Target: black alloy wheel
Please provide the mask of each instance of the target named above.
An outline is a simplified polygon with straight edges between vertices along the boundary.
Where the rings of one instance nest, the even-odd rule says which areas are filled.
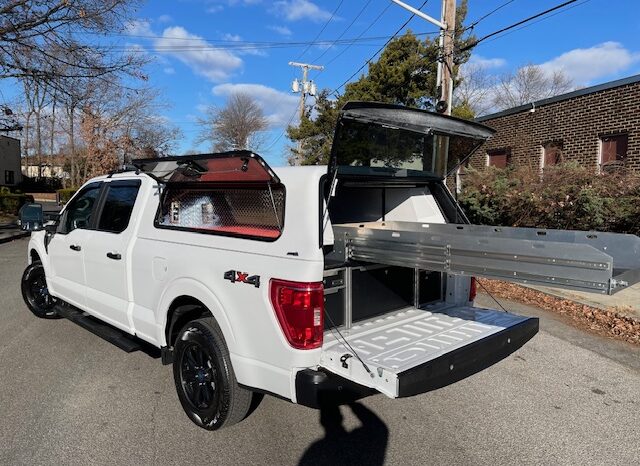
[[[52,319],[61,318],[56,311],[55,307],[57,300],[49,294],[44,269],[40,261],[35,261],[25,269],[21,283],[21,289],[24,300],[31,312],[39,318]]]
[[[259,400],[251,391],[238,385],[232,365],[228,349],[221,330],[213,317],[205,317],[187,323],[179,333],[174,343],[174,359],[173,366],[174,380],[179,400],[187,416],[198,426],[208,430],[215,430],[232,425],[244,419]]]
[[[209,410],[218,403],[219,397],[219,392],[216,388],[221,386],[217,371],[207,350],[197,343],[189,343],[181,354],[180,369],[180,377],[183,390],[187,400],[194,409],[201,410]]]

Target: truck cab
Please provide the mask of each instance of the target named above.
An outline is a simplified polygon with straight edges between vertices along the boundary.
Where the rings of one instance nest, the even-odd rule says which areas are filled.
[[[640,242],[636,236],[580,232],[471,226],[445,184],[445,178],[492,134],[492,130],[478,124],[419,110],[384,104],[350,102],[340,113],[329,166],[271,168],[260,156],[250,151],[138,160],[131,169],[89,180],[71,199],[56,222],[32,233],[22,288],[27,305],[38,318],[67,317],[131,350],[139,340],[161,349],[163,363],[172,364],[178,398],[191,421],[212,431],[242,420],[265,392],[312,408],[377,393],[393,398],[412,396],[450,384],[487,367],[517,350],[538,332],[538,319],[473,306],[476,276],[612,293],[639,280]]]

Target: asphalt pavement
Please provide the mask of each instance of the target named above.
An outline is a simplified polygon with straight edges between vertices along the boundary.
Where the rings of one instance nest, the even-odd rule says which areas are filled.
[[[365,464],[446,465],[579,464],[637,465],[640,455],[640,348],[586,334],[535,308],[506,303],[518,313],[542,316],[541,332],[519,351],[491,368],[448,387],[408,399],[392,400],[381,395],[368,398],[351,407],[319,412],[268,396],[248,419],[231,428],[212,433],[199,429],[185,417],[177,400],[170,367],[142,352],[127,354],[67,320],[45,321],[33,317],[22,302],[19,280],[26,263],[26,238],[0,246],[0,465],[39,464],[225,464]],[[483,305],[492,305],[488,297],[478,298]]]

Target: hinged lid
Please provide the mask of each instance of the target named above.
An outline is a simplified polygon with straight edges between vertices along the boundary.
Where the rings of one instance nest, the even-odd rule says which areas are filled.
[[[222,153],[177,156],[147,159],[138,159],[131,162],[135,167],[163,183],[263,183],[278,184],[280,180],[264,160],[258,155],[249,151],[231,151]]]
[[[418,109],[375,102],[348,102],[341,111],[333,143],[330,165],[330,172],[337,168],[342,173],[353,175],[399,178],[443,178],[452,172],[472,155],[474,151],[494,133],[493,129],[477,123]]]

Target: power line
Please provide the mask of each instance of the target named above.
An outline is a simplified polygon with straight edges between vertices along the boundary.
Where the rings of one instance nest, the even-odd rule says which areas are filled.
[[[323,51],[314,61],[317,62],[323,57],[338,40],[340,40],[359,18],[366,9],[371,2],[371,0],[368,0],[363,6],[359,13],[355,16],[351,22],[343,31],[336,40]]]
[[[459,53],[469,50],[473,48],[482,42],[492,37],[515,28],[531,21],[535,19],[574,3],[579,0],[569,0],[563,3],[526,18],[515,23],[488,34],[476,40],[464,47],[458,50]]]
[[[389,3],[387,5],[369,25],[354,39],[343,49],[330,60],[326,64],[327,67],[336,60],[342,55],[359,39],[374,26],[392,5],[393,4]],[[316,77],[323,72],[324,71],[320,71],[316,76]]]
[[[347,83],[370,63],[391,41],[394,38],[403,30],[416,15],[412,14],[383,45],[357,70],[348,78],[341,84],[334,89],[330,94],[334,94]],[[417,10],[420,10],[427,4],[429,0],[425,0],[422,4]]]
[[[325,23],[314,39],[303,51],[294,61],[299,61],[321,35],[324,31],[328,25],[333,19],[335,15],[342,5],[345,0],[341,0],[337,6],[332,13],[329,19]]]
[[[227,50],[267,49],[278,48],[294,48],[309,45],[325,45],[329,46],[340,45],[352,46],[355,43],[362,43],[371,42],[393,38],[393,36],[379,36],[359,37],[344,39],[331,39],[313,42],[306,41],[302,42],[242,42],[234,41],[226,43],[226,45],[200,44],[179,44],[155,45],[154,49],[160,51],[186,51]],[[91,47],[98,49],[108,49],[112,51],[125,51],[134,52],[138,51],[135,46],[129,45],[101,44],[96,44]],[[416,36],[422,36],[438,34],[434,31],[429,32],[417,33]],[[365,44],[370,46],[375,44]]]
[[[516,0],[508,0],[508,1],[502,4],[497,7],[476,20],[474,21],[468,26],[463,29],[463,32],[468,30],[472,30],[475,26],[488,17],[492,15],[501,9],[514,2]]]

